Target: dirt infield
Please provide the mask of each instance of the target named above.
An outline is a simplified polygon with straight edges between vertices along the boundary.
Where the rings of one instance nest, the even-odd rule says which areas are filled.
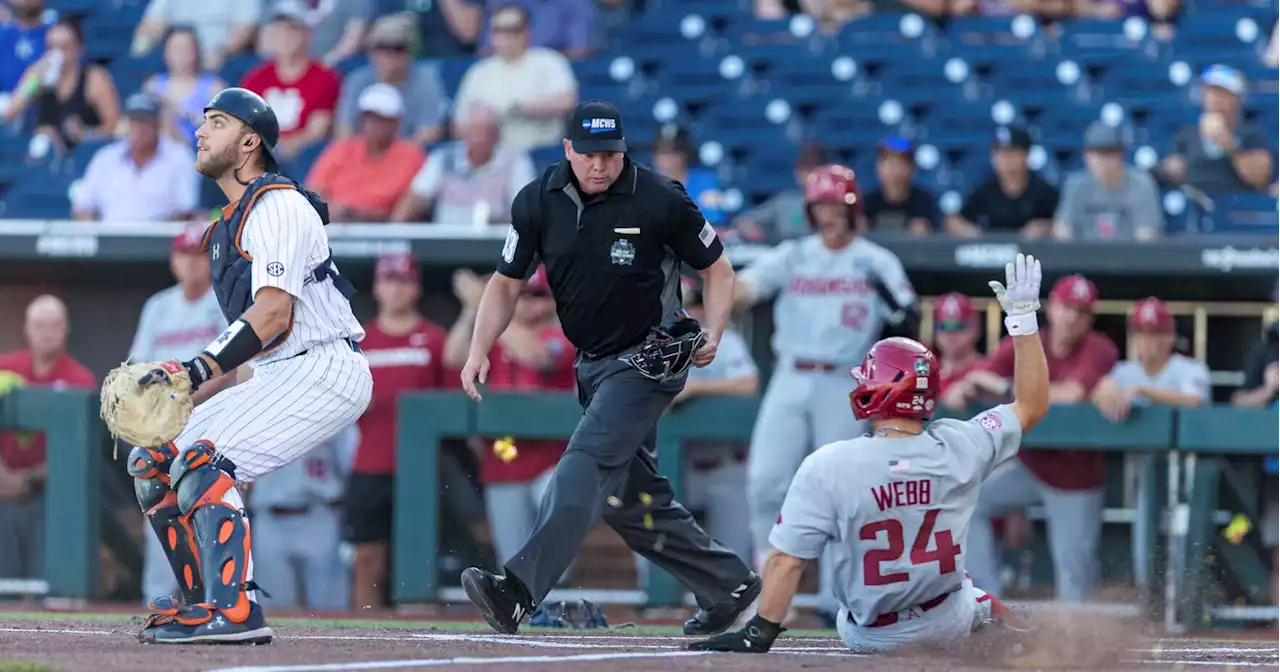
[[[396,623],[384,628],[368,622],[314,621],[322,625],[309,625],[308,619],[287,619],[272,625],[278,635],[273,645],[257,647],[198,646],[158,647],[139,644],[134,637],[140,620],[100,615],[32,614],[0,615],[0,661],[38,661],[48,666],[27,668],[65,671],[130,672],[141,670],[241,672],[337,672],[384,669],[404,670],[455,667],[494,669],[517,664],[524,670],[581,670],[606,668],[611,672],[650,670],[730,670],[749,672],[779,669],[833,670],[854,668],[874,671],[991,669],[990,665],[963,662],[944,654],[913,653],[889,658],[853,654],[832,636],[783,637],[769,656],[690,653],[683,648],[689,639],[658,628],[627,628],[604,631],[543,630],[514,636],[497,635],[481,624],[434,623]],[[1235,642],[1196,640],[1160,640],[1134,643],[1124,649],[1123,658],[1100,669],[1177,669],[1190,665],[1275,669],[1278,664],[1275,642]],[[10,669],[0,662],[0,672]]]

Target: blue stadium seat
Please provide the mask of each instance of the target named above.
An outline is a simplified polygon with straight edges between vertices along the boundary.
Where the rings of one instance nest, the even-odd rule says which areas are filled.
[[[438,67],[441,79],[447,93],[451,99],[455,97],[461,82],[466,72],[475,61],[468,58],[451,58],[438,61]]]
[[[1126,34],[1123,21],[1077,19],[1062,22],[1061,31],[1057,39],[1057,46],[1061,57],[1075,60],[1082,65],[1088,65],[1112,63],[1131,58],[1142,58],[1146,47],[1150,44],[1149,35],[1140,40],[1131,40]]]
[[[564,150],[562,146],[556,145],[554,146],[542,147],[533,149],[530,154],[536,170],[542,170],[564,158]]]
[[[240,55],[229,58],[219,70],[219,77],[230,86],[238,86],[249,72],[263,60],[255,55]]]
[[[768,96],[785,98],[793,103],[806,104],[843,105],[849,101],[853,85],[853,81],[840,81],[833,75],[831,58],[797,58],[776,62],[763,73],[761,79],[766,85],[765,92]]]
[[[1238,194],[1215,198],[1213,214],[1204,221],[1202,233],[1255,235],[1274,235],[1280,226],[1280,212],[1275,198],[1258,194]]]
[[[1176,84],[1170,78],[1168,65],[1161,63],[1151,63],[1141,60],[1122,60],[1117,62],[1102,75],[1101,83],[1105,100],[1129,107],[1152,107],[1167,101],[1182,100],[1190,106],[1189,90]]]
[[[903,32],[904,20],[909,15],[892,13],[875,13],[858,17],[843,25],[837,34],[836,39],[841,53],[859,53],[869,49],[887,48],[892,51],[914,50],[918,53],[927,45],[937,38],[936,26],[929,20],[916,21],[921,17],[907,19],[919,29],[919,34],[908,35]]]
[[[660,93],[682,102],[693,101],[709,101],[729,94],[733,88],[732,84],[720,74],[718,60],[705,58],[695,50],[684,47],[682,51],[673,55],[655,75]]]

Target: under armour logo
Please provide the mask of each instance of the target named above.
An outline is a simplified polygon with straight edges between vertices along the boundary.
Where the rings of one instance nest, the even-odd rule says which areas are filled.
[[[221,627],[227,624],[221,615],[214,617],[213,624],[216,626]]]

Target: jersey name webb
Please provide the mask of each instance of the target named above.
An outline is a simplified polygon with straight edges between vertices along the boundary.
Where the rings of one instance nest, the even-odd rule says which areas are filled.
[[[920,479],[908,481],[896,481],[871,487],[870,491],[880,511],[884,511],[889,508],[903,506],[927,506],[932,504],[932,484],[931,479]]]

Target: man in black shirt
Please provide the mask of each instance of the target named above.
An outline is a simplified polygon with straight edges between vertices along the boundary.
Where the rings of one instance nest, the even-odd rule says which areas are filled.
[[[656,422],[685,385],[687,374],[655,381],[622,360],[636,351],[654,329],[681,310],[680,263],[691,265],[703,279],[706,343],[692,356],[695,367],[711,363],[732,307],[734,272],[714,231],[679,184],[633,163],[627,156],[622,120],[613,104],[590,100],[574,109],[563,144],[566,157],[522,189],[513,202],[511,225],[498,266],[479,305],[469,358],[461,374],[464,390],[476,401],[490,365],[486,355],[507,325],[526,279],[542,260],[565,335],[579,352],[575,366],[584,414],[554,474],[528,542],[505,566],[505,577],[472,567],[462,573],[463,588],[497,631],[515,633],[523,617],[542,601],[579,551],[583,540],[601,516],[630,547],[679,580],[694,593],[700,609],[683,630],[689,634],[719,633],[728,628],[760,593],[760,580],[739,557],[707,536],[674,498],[669,482],[658,474],[655,460]]]
[[[977,237],[984,231],[1017,233],[1026,238],[1049,236],[1052,230],[1052,222],[1058,205],[1059,195],[1058,190],[1028,168],[1028,153],[1032,143],[1026,130],[1018,126],[1001,126],[996,129],[992,141],[992,154],[993,174],[978,184],[967,197],[959,214],[951,216],[947,223],[948,232],[956,236]]]
[[[916,186],[913,182],[915,171],[915,149],[911,141],[901,137],[889,137],[880,142],[877,153],[876,170],[879,187],[864,198],[863,206],[866,229],[875,232],[909,233],[915,236],[928,235],[940,229],[942,217],[935,195],[926,189]]]

